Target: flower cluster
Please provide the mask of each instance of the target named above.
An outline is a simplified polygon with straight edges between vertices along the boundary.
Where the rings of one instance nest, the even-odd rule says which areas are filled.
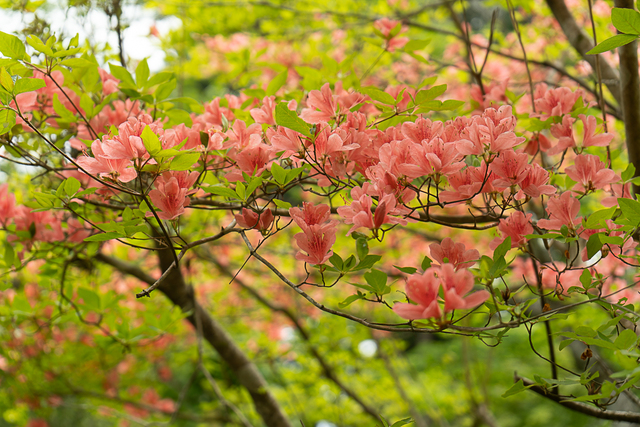
[[[422,274],[413,274],[407,279],[406,290],[407,296],[417,304],[405,303],[396,303],[393,308],[394,312],[400,316],[408,320],[433,318],[441,319],[443,315],[458,309],[468,309],[476,307],[486,301],[490,295],[487,290],[480,290],[467,296],[474,286],[474,276],[468,270],[479,257],[478,250],[465,250],[465,245],[460,243],[454,244],[450,238],[445,238],[440,245],[436,243],[430,246],[432,257],[441,264],[426,269]],[[440,303],[444,300],[444,306]]]

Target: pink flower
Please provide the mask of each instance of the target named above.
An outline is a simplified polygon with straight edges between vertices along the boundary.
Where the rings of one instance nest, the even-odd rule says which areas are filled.
[[[578,116],[584,124],[584,134],[583,145],[584,147],[595,146],[608,146],[613,138],[613,134],[605,133],[597,135],[595,134],[597,123],[596,117],[592,116],[585,116],[583,113]]]
[[[456,271],[451,263],[442,265],[439,273],[444,291],[444,295],[445,305],[444,310],[446,314],[456,309],[468,309],[476,307],[486,301],[490,296],[489,292],[485,290],[481,290],[465,297],[473,288],[474,282],[473,274],[467,270]]]
[[[337,229],[335,224],[315,224],[309,226],[305,231],[294,236],[298,245],[301,250],[295,256],[296,259],[312,264],[317,265],[324,264],[332,255],[331,247],[335,242]]]
[[[469,250],[465,250],[465,245],[462,243],[454,243],[451,238],[444,238],[441,243],[434,243],[430,245],[430,250],[432,258],[440,264],[451,263],[457,270],[461,268],[470,268],[480,257],[478,250],[474,249]]]
[[[570,178],[577,182],[574,188],[585,193],[603,188],[607,185],[619,181],[620,177],[612,170],[604,167],[605,165],[598,156],[587,154],[580,154],[575,159],[574,165],[567,167],[565,171]]]
[[[560,230],[564,224],[570,229],[576,230],[574,229],[581,224],[582,217],[578,217],[580,209],[580,201],[574,197],[572,193],[568,191],[557,197],[557,196],[549,199],[547,209],[550,219],[544,219],[538,220],[537,225],[543,229],[552,230]]]
[[[609,207],[618,206],[618,198],[627,198],[632,199],[631,192],[631,183],[627,183],[623,184],[611,184],[610,189],[611,196],[602,199],[602,205],[607,208]]]
[[[328,122],[335,117],[337,108],[336,96],[332,94],[329,83],[327,83],[322,86],[321,91],[315,90],[310,91],[307,101],[308,108],[302,109],[300,116],[301,119],[308,123],[316,124],[320,122]]]
[[[8,192],[8,184],[4,184],[0,186],[0,224],[6,226],[9,220],[15,216],[15,198],[14,194]]]
[[[406,286],[405,290],[409,299],[417,303],[417,305],[406,303],[396,303],[392,310],[401,317],[410,320],[417,319],[440,318],[443,313],[438,301],[438,294],[441,283],[439,279],[435,275],[435,270],[430,268],[426,270],[423,274],[413,274],[407,280]]]
[[[468,296],[464,296],[472,290],[474,283],[473,275],[467,270],[456,271],[452,264],[445,264],[440,267],[431,267],[422,274],[413,274],[407,279],[406,290],[407,296],[418,305],[397,302],[392,309],[400,316],[408,320],[434,318],[439,319],[445,314],[457,309],[468,309],[476,307],[488,299],[490,295],[488,291],[481,290]],[[438,301],[440,287],[442,287],[444,296],[444,311]]]
[[[108,157],[104,151],[101,142],[97,140],[93,142],[91,147],[94,157],[82,156],[78,157],[77,161],[78,165],[91,174],[110,178],[125,183],[137,178],[137,173],[133,167],[133,163],[127,159],[113,159]]]
[[[578,98],[583,95],[581,89],[573,93],[570,88],[563,87],[547,90],[547,85],[543,83],[536,86],[534,94],[534,101],[536,110],[540,115],[541,120],[545,120],[551,116],[561,116],[570,113]]]
[[[311,203],[303,202],[303,208],[293,207],[289,209],[289,213],[298,226],[304,230],[313,225],[321,225],[330,220],[330,208],[327,204],[322,204],[315,206]]]
[[[528,165],[528,155],[525,153],[517,153],[512,150],[508,150],[501,153],[498,157],[494,159],[490,166],[490,170],[498,177],[493,181],[493,185],[498,188],[503,189],[517,185],[525,179]]]
[[[150,191],[149,196],[154,205],[162,210],[158,214],[159,218],[167,220],[173,220],[184,213],[185,207],[189,205],[190,200],[187,196],[188,188],[181,188],[178,179],[172,176],[165,178],[164,174],[155,181],[156,189]]]
[[[562,117],[562,122],[559,124],[553,124],[550,130],[552,135],[558,139],[557,145],[547,150],[547,154],[552,155],[560,153],[569,148],[577,146],[573,134],[572,126],[575,121],[576,120],[567,114]]]
[[[373,230],[379,229],[384,224],[406,224],[406,220],[392,217],[388,215],[396,206],[396,200],[393,194],[387,194],[381,198],[374,211],[372,208],[372,197],[364,192],[373,189],[369,186],[361,188],[357,187],[352,189],[351,194],[354,201],[348,206],[342,206],[337,209],[339,215],[343,217],[346,224],[354,224],[347,234],[349,235],[360,227],[364,227]]]
[[[549,172],[536,163],[527,166],[525,173],[525,178],[518,184],[522,190],[522,193],[528,196],[536,198],[542,195],[546,195],[550,196],[556,193],[556,189],[554,186],[546,184],[549,180]]]
[[[532,214],[525,214],[519,211],[516,211],[509,217],[505,219],[501,219],[498,228],[499,232],[504,236],[503,238],[497,237],[491,242],[489,246],[491,250],[495,250],[504,240],[507,236],[511,238],[511,247],[514,248],[525,245],[527,241],[525,236],[529,234],[533,234],[534,230],[531,224]]]
[[[256,123],[260,124],[275,125],[274,113],[276,104],[275,103],[275,96],[272,96],[263,98],[263,105],[259,109],[255,108],[250,110],[251,117],[254,119]]]
[[[393,52],[397,49],[399,49],[405,46],[409,40],[407,37],[397,37],[397,35],[407,30],[406,27],[402,27],[398,33],[392,35],[392,31],[400,24],[400,21],[390,20],[387,18],[383,18],[374,22],[374,26],[379,30],[386,39],[387,43],[386,48],[389,52]]]
[[[242,214],[236,214],[235,218],[239,226],[250,229],[255,228],[262,232],[268,230],[272,223],[274,218],[273,214],[269,208],[260,213],[255,212],[246,208],[242,208]]]

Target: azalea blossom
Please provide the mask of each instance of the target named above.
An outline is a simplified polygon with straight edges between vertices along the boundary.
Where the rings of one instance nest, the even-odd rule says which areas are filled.
[[[532,218],[532,214],[530,213],[526,215],[520,211],[516,211],[506,219],[501,219],[498,226],[498,230],[503,237],[497,237],[491,242],[489,246],[491,250],[495,250],[507,237],[511,237],[511,248],[516,248],[525,245],[527,241],[526,236],[535,232],[531,223]]]
[[[434,318],[439,319],[445,314],[457,309],[468,309],[476,307],[486,301],[490,295],[488,291],[483,290],[467,295],[473,288],[474,282],[473,275],[467,270],[456,271],[452,264],[445,264],[441,266],[428,268],[423,274],[416,273],[407,278],[406,291],[408,298],[418,304],[396,303],[393,308],[395,313],[408,320]],[[439,302],[439,295],[441,287],[444,295],[444,311]]]
[[[603,188],[607,185],[619,181],[620,177],[612,170],[605,167],[605,165],[598,156],[587,154],[581,154],[576,157],[573,165],[564,170],[570,178],[578,183],[573,188],[585,193]]]
[[[575,230],[577,226],[580,226],[583,217],[578,217],[580,209],[580,201],[574,197],[572,193],[568,191],[558,196],[548,199],[547,210],[550,219],[542,219],[538,220],[537,225],[543,229],[552,230],[560,230],[564,224],[569,228]]]
[[[242,208],[241,214],[236,214],[235,217],[238,225],[244,228],[249,228],[247,229],[255,228],[262,232],[268,230],[273,222],[274,218],[272,211],[270,209],[266,209],[260,213],[254,212],[253,210]]]
[[[478,250],[474,249],[466,250],[464,243],[454,243],[452,239],[447,237],[440,243],[434,243],[429,246],[430,248],[431,258],[440,264],[444,264],[448,263],[453,265],[457,270],[463,268],[470,268],[480,257]]]

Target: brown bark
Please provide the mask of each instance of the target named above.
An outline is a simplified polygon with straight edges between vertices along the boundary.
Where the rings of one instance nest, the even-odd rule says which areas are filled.
[[[640,78],[638,70],[638,43],[635,41],[624,46],[618,48],[620,75],[621,103],[625,129],[626,144],[629,160],[636,168],[636,176],[640,175]],[[615,0],[615,6],[619,8],[634,8],[634,2],[631,0]]]
[[[592,69],[596,70],[595,55],[586,55],[587,51],[591,50],[594,46],[592,39],[587,34],[578,24],[567,7],[564,0],[545,0],[559,24],[572,47],[591,65]],[[621,102],[621,95],[618,72],[603,58],[600,58],[600,66],[603,82],[607,87],[619,105]]]

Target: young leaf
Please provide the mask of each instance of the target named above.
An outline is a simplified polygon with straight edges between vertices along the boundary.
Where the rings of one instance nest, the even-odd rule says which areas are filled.
[[[624,8],[612,8],[611,20],[613,24],[621,33],[628,34],[640,35],[640,13],[632,9]]]
[[[0,31],[0,52],[7,57],[20,60],[25,58],[26,52],[25,47],[18,37]]]
[[[177,156],[172,160],[170,165],[170,169],[176,171],[183,171],[190,170],[193,166],[198,161],[200,157],[200,153],[189,153],[181,154]]]
[[[135,70],[137,87],[143,88],[147,81],[150,73],[148,64],[146,58],[139,63]]]
[[[608,51],[612,50],[618,47],[623,46],[630,43],[638,38],[638,36],[633,34],[619,34],[605,40],[587,52],[585,54],[592,55],[599,54]]]
[[[501,397],[506,398],[521,392],[533,386],[534,385],[526,386],[525,386],[522,379],[521,379],[517,382],[503,394],[502,395]]]
[[[80,188],[81,184],[77,179],[73,177],[70,177],[65,180],[64,192],[65,190],[66,195],[70,197],[76,194]]]
[[[266,92],[266,96],[270,96],[275,95],[278,90],[286,83],[288,75],[288,68],[286,70],[278,74],[272,79],[267,88]]]
[[[617,198],[621,210],[626,218],[631,222],[635,224],[640,224],[640,202],[631,199],[621,198]]]
[[[111,231],[113,232],[109,232],[97,234],[90,236],[84,239],[84,241],[89,242],[100,242],[110,240],[117,238],[125,237],[124,235],[119,232]]]
[[[393,106],[396,104],[396,100],[389,94],[381,90],[374,87],[359,87],[358,92],[369,96],[372,100],[380,102],[384,104]]]
[[[148,125],[146,125],[141,135],[141,138],[145,147],[151,156],[154,156],[162,150],[162,146],[157,135],[152,131]]]
[[[286,103],[281,102],[276,106],[275,113],[275,120],[277,125],[285,127],[298,132],[305,136],[310,137],[312,136],[309,130],[310,127],[311,126],[298,117],[295,111],[289,110]]]

